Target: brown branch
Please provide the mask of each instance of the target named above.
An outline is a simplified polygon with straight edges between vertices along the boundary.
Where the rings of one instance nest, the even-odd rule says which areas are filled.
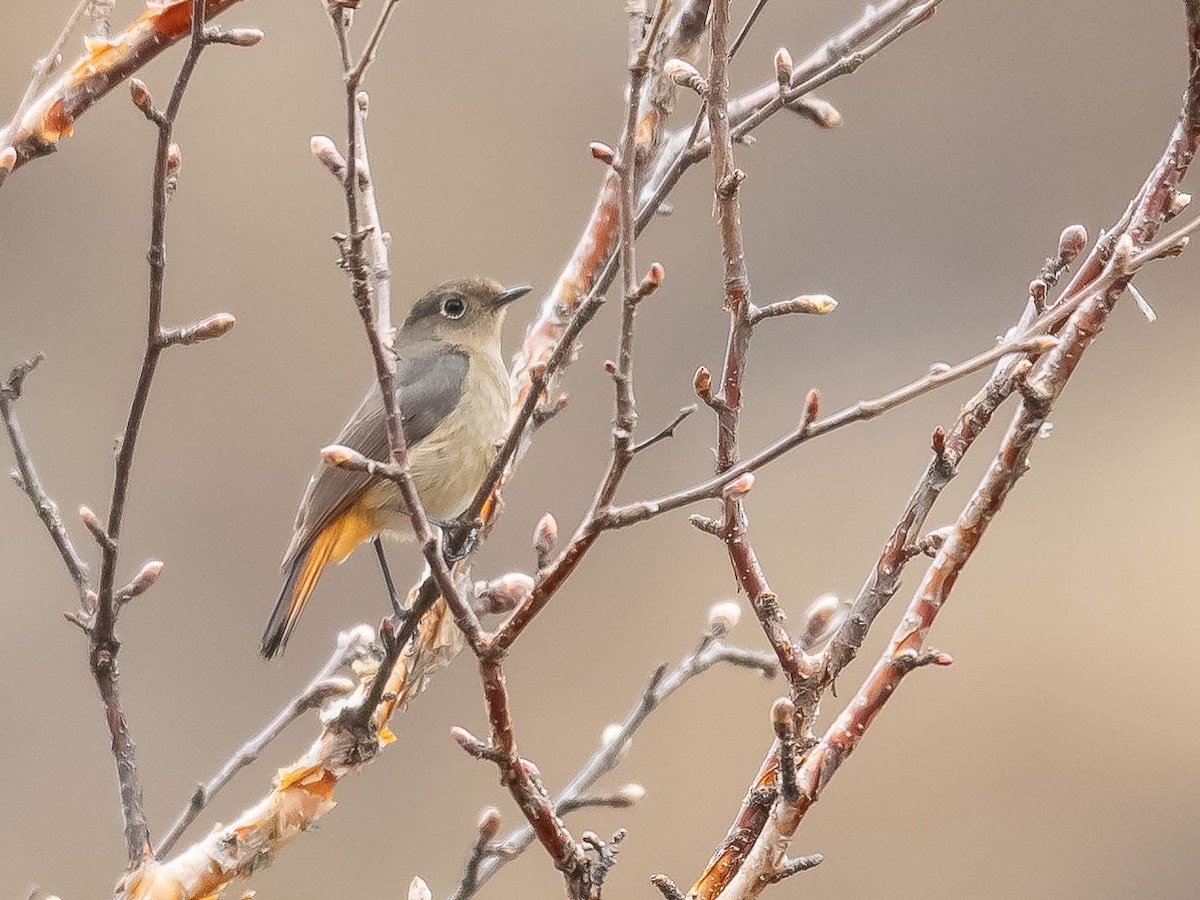
[[[623,528],[703,500],[720,499],[733,484],[745,475],[752,474],[804,443],[847,425],[875,418],[903,404],[988,367],[1014,352],[1035,355],[1045,352],[1056,343],[1054,338],[1034,333],[1000,345],[951,367],[934,368],[927,374],[878,397],[861,401],[827,416],[813,420],[802,419],[796,427],[766,447],[734,464],[720,474],[690,487],[655,498],[613,507],[601,525],[605,528]],[[1040,325],[1030,331],[1040,331]]]
[[[714,606],[710,613],[706,631],[695,650],[687,654],[670,670],[664,665],[656,669],[643,692],[620,723],[605,729],[602,743],[552,802],[552,808],[558,816],[589,805],[589,792],[602,777],[618,767],[627,753],[632,738],[664,701],[690,681],[717,665],[729,665],[758,672],[766,678],[773,678],[779,671],[774,655],[727,645],[723,639],[736,624],[739,612],[736,604],[721,603]],[[533,828],[527,825],[515,830],[492,846],[488,855],[477,865],[473,881],[464,880],[452,896],[452,900],[464,900],[475,895],[502,867],[523,853],[536,840]],[[619,802],[610,805],[631,805],[625,797],[618,797]]]
[[[376,472],[396,485],[434,581],[471,646],[478,646],[482,631],[474,611],[460,595],[441,549],[437,534],[428,519],[411,475],[407,444],[401,427],[402,413],[398,406],[394,380],[394,359],[385,342],[391,334],[391,323],[378,322],[373,304],[373,266],[363,246],[373,232],[377,241],[373,256],[386,262],[387,253],[380,228],[368,166],[362,169],[368,189],[363,191],[364,199],[369,195],[372,209],[364,216],[370,224],[364,229],[359,210],[360,170],[365,154],[363,143],[365,102],[357,90],[373,55],[374,49],[395,2],[388,5],[369,41],[368,51],[357,65],[352,66],[347,43],[348,11],[333,3],[328,9],[342,59],[346,91],[347,148],[344,184],[349,232],[341,242],[344,265],[350,276],[352,295],[364,327],[374,363],[381,394],[388,441],[388,463],[378,465]],[[372,712],[364,705],[364,716]],[[381,687],[386,677],[379,678]]]
[[[382,700],[418,624],[441,595],[471,647],[477,647],[483,633],[476,614],[461,594],[413,482],[394,379],[395,359],[390,349],[394,336],[390,315],[390,275],[387,246],[377,207],[366,144],[365,123],[368,106],[367,95],[358,90],[396,2],[387,3],[357,64],[353,63],[348,43],[349,11],[333,3],[327,7],[341,59],[345,87],[347,150],[341,180],[345,197],[349,234],[339,239],[343,265],[350,277],[352,297],[365,330],[381,394],[388,445],[388,461],[364,461],[372,473],[391,480],[398,489],[431,575],[414,592],[408,616],[381,631],[385,656],[364,702],[348,707],[339,724],[372,748],[378,743],[370,730],[384,727],[391,709]],[[329,452],[340,448],[325,448],[326,464],[345,465],[353,461],[346,454]],[[370,257],[364,246],[370,241]]]
[[[692,891],[696,897],[754,897],[782,870],[786,848],[800,821],[899,685],[900,679],[927,660],[943,661],[924,645],[929,629],[989,524],[1024,471],[1030,451],[1060,393],[1131,278],[1137,249],[1149,246],[1161,224],[1172,215],[1176,193],[1200,142],[1200,0],[1186,0],[1189,73],[1183,108],[1166,150],[1115,229],[1098,245],[1064,293],[1086,293],[1061,332],[1059,343],[1036,364],[1021,388],[1022,399],[996,458],[938,551],[882,657],[835,722],[805,758],[798,774],[800,792],[796,803],[775,800],[752,845],[737,858],[723,860],[725,872],[736,871],[736,875],[715,877],[713,864]]]
[[[12,447],[17,468],[12,474],[17,485],[29,499],[59,553],[79,595],[80,601],[87,613],[86,602],[90,589],[88,567],[77,550],[62,519],[57,505],[48,494],[39,477],[15,411],[15,402],[20,398],[25,378],[43,361],[44,355],[39,353],[29,360],[14,366],[7,381],[0,384],[0,416],[3,420]]]
[[[391,716],[423,690],[431,674],[448,663],[461,649],[461,635],[443,604],[436,604],[421,618],[419,629],[415,614],[408,617],[399,638],[406,649],[386,679],[383,697],[375,711],[375,741],[365,742],[342,724],[349,712],[366,703],[379,669],[363,664],[353,694],[326,702],[321,711],[321,730],[311,745],[290,765],[279,770],[271,790],[227,824],[214,829],[167,861],[148,860],[118,883],[115,900],[158,900],[165,895],[180,900],[199,900],[215,895],[233,880],[250,876],[289,842],[312,827],[333,807],[336,788],[342,779],[356,774],[396,737],[385,727]],[[372,643],[373,632],[364,625],[352,631],[350,640],[364,647]],[[410,609],[417,606],[415,599],[410,599]]]
[[[144,67],[166,49],[190,34],[193,0],[176,0],[165,5],[150,7],[115,37],[90,39],[84,54],[27,106],[25,112],[0,143],[0,158],[6,147],[13,149],[12,171],[57,149],[60,138],[73,135],[76,121],[119,84]],[[206,22],[234,5],[239,0],[205,0],[203,17]],[[0,184],[7,173],[0,171]]]
[[[158,134],[152,180],[149,300],[145,352],[126,423],[119,441],[109,511],[103,531],[107,540],[101,543],[101,565],[94,618],[89,629],[89,664],[106,713],[119,780],[129,867],[135,867],[152,855],[134,747],[121,705],[117,661],[120,646],[115,629],[120,605],[114,587],[121,533],[135,450],[160,355],[172,342],[161,324],[166,263],[165,232],[167,207],[178,166],[178,149],[172,145],[173,127],[199,56],[214,37],[205,30],[205,0],[193,0],[183,9],[190,38],[188,50],[175,81],[167,107],[161,112],[152,108],[144,85],[134,92],[135,102],[156,126]]]
[[[68,39],[85,12],[94,0],[79,0],[60,31],[47,54],[34,63],[31,79],[8,124],[0,135],[0,147],[6,147],[10,144],[9,135],[13,134],[36,97],[44,88],[48,78],[61,62],[61,53]]]
[[[754,307],[746,259],[738,191],[745,174],[735,167],[729,116],[728,41],[730,0],[716,0],[710,30],[710,63],[706,109],[713,150],[714,200],[724,268],[724,306],[730,316],[729,333],[719,389],[709,404],[717,416],[716,474],[721,477],[739,461],[738,433],[742,402],[742,384],[753,326],[751,315]],[[721,533],[738,586],[744,590],[790,684],[795,684],[805,677],[806,664],[785,627],[785,618],[747,535],[748,523],[744,507],[744,491],[724,491]]]
[[[336,649],[327,661],[302,690],[285,704],[265,727],[247,741],[205,782],[198,785],[190,800],[155,847],[154,856],[158,860],[170,853],[181,836],[213,799],[239,771],[257,760],[265,748],[291,724],[310,710],[320,708],[332,701],[349,695],[355,689],[355,681],[334,675],[354,658],[365,656],[370,648],[370,635],[361,628],[339,634]]]

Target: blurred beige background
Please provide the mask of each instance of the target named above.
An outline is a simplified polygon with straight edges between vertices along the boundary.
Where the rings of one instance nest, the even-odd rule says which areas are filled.
[[[1138,278],[1161,318],[1149,326],[1125,303],[1066,393],[1052,434],[961,581],[932,639],[957,658],[953,669],[914,675],[806,822],[795,850],[826,853],[827,863],[772,896],[1039,898],[1195,897],[1200,806],[1196,578],[1198,468],[1196,255],[1188,254]],[[166,321],[175,324],[227,309],[240,321],[230,338],[165,357],[140,443],[124,542],[126,573],[153,555],[168,563],[159,585],[122,618],[124,692],[155,833],[162,833],[190,792],[324,660],[336,629],[383,614],[386,600],[369,553],[329,573],[281,665],[256,656],[296,501],[316,458],[372,375],[329,233],[345,226],[337,186],[309,160],[308,137],[343,127],[334,46],[319,3],[243,2],[224,21],[264,27],[268,40],[252,52],[217,47],[203,59],[178,127],[186,164],[171,215]],[[842,302],[827,320],[779,320],[760,330],[750,371],[745,447],[759,447],[793,423],[806,388],[818,384],[830,410],[987,347],[1020,310],[1026,286],[1067,222],[1085,222],[1093,235],[1117,216],[1159,153],[1174,119],[1184,75],[1181,3],[946,2],[935,20],[826,93],[847,117],[842,130],[823,134],[795,117],[775,118],[739,156],[751,274],[760,300],[825,290]],[[369,79],[373,160],[401,298],[462,272],[551,286],[590,207],[599,174],[585,143],[616,138],[621,116],[625,29],[620,1],[497,3],[404,3]],[[0,194],[0,364],[46,350],[19,410],[44,478],[65,511],[108,502],[112,440],[122,423],[141,351],[151,130],[120,93],[88,115],[58,155],[17,174]],[[73,600],[59,561],[22,495],[0,488],[0,701],[4,722],[0,897],[24,897],[35,882],[66,898],[103,897],[122,867],[123,847],[108,741],[78,635],[59,615]],[[721,549],[676,515],[607,538],[521,643],[508,668],[522,749],[557,788],[590,752],[604,724],[623,715],[654,666],[689,649],[711,603],[734,591]],[[397,724],[401,742],[338,792],[339,808],[252,882],[261,897],[399,897],[415,872],[444,897],[456,883],[480,806],[496,803],[510,825],[519,817],[489,766],[468,759],[446,736],[452,724],[485,729],[475,669],[461,659]],[[751,502],[755,540],[786,609],[799,612],[817,593],[857,591],[926,459],[931,426],[951,420],[971,386],[962,385],[809,446],[764,472]],[[740,671],[717,671],[688,686],[649,723],[613,784],[644,782],[650,794],[635,811],[574,815],[573,828],[631,829],[609,886],[613,897],[657,897],[646,879],[659,870],[689,884],[721,837],[771,737],[766,710],[779,689]],[[641,259],[663,261],[669,279],[639,320],[639,409],[649,430],[689,400],[692,371],[721,357],[720,268],[706,169],[692,172],[641,244]],[[616,339],[611,308],[594,324],[569,382],[571,409],[541,435],[508,493],[506,518],[477,561],[480,574],[533,566],[528,534],[546,508],[567,528],[582,512],[605,460],[611,389],[599,366]],[[771,77],[770,52],[785,43],[797,57],[862,11],[858,2],[772,3],[734,66],[735,88]],[[9,109],[71,4],[59,0],[9,9],[0,36],[0,96]],[[713,423],[702,413],[637,465],[622,493],[630,499],[705,475]],[[201,821],[229,819],[314,732],[302,723],[224,793]],[[492,898],[557,897],[560,879],[537,850],[493,881]],[[993,434],[948,493],[933,523],[949,521],[980,475]],[[847,695],[892,627],[899,610],[888,610],[866,656],[842,680]],[[145,73],[156,96],[165,97],[180,55],[172,52]],[[418,569],[411,550],[392,551],[406,582]],[[509,323],[509,350],[534,304],[526,302]],[[897,599],[904,603],[921,574],[915,565]],[[122,0],[115,19],[132,18],[140,4]],[[735,637],[762,645],[752,620]]]

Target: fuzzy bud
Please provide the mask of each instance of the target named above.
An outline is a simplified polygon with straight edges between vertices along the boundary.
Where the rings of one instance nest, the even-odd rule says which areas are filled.
[[[746,472],[736,478],[725,486],[722,492],[723,496],[730,499],[739,499],[745,496],[752,490],[755,480],[754,474],[750,472]]]
[[[789,109],[808,119],[823,129],[833,129],[841,127],[844,122],[844,118],[840,111],[830,102],[817,96],[807,95],[787,105]]]
[[[219,338],[230,332],[236,324],[236,319],[232,314],[223,312],[209,317],[196,323],[182,328],[170,330],[164,333],[164,339],[167,345],[188,345]]]
[[[344,179],[347,165],[346,161],[331,138],[324,135],[317,135],[310,138],[310,150],[314,158],[333,175],[340,180]]]
[[[238,27],[219,32],[215,39],[219,43],[242,47],[253,47],[260,43],[265,36],[263,31],[255,28]]]
[[[772,303],[759,309],[752,314],[752,322],[777,316],[796,314],[824,315],[836,309],[839,303],[833,298],[824,294],[811,294],[798,296],[788,300]]]
[[[636,291],[636,299],[643,299],[656,291],[661,285],[665,276],[665,268],[659,263],[655,261],[649,268]]]
[[[1110,264],[1114,272],[1123,275],[1130,274],[1130,266],[1134,251],[1134,243],[1132,235],[1126,232],[1119,237],[1113,249]]]
[[[847,609],[833,593],[826,593],[814,600],[804,614],[804,627],[799,639],[801,645],[805,650],[809,650],[823,643],[830,638],[845,618]]]
[[[618,723],[611,723],[602,730],[601,744],[606,749],[612,746],[621,737],[624,732],[624,727]],[[618,751],[618,761],[623,760],[630,750],[632,745],[632,740],[630,739],[625,741]]]
[[[806,396],[805,405],[802,418],[802,423],[806,426],[814,421],[819,413],[820,403],[820,396],[819,392],[816,388],[812,388]]]
[[[619,808],[623,808],[632,807],[646,797],[646,790],[643,785],[636,783],[629,783],[620,788],[612,794],[612,806]]]
[[[512,611],[529,597],[535,585],[535,579],[523,573],[512,572],[485,583],[481,582],[476,585],[480,611],[484,613],[500,614]]]
[[[593,158],[607,165],[613,165],[615,158],[615,152],[612,147],[602,142],[597,141],[589,143],[589,150]]]
[[[432,892],[425,881],[418,876],[413,878],[408,891],[407,900],[432,900],[433,896]]]
[[[472,756],[482,759],[488,746],[466,729],[459,726],[453,726],[450,730],[451,737],[462,749]]]
[[[490,844],[497,836],[502,826],[502,817],[500,811],[495,807],[489,806],[482,810],[478,819],[477,828],[480,840],[485,844]]]
[[[167,160],[167,173],[168,177],[177,176],[181,170],[182,166],[182,154],[180,146],[176,143],[171,143],[168,149]]]
[[[742,612],[740,604],[734,600],[719,602],[710,607],[706,625],[706,633],[718,638],[723,637],[732,631],[739,623]]]
[[[931,438],[931,448],[937,457],[941,458],[945,456],[946,450],[946,433],[943,427],[939,425],[934,428]]]
[[[1185,210],[1190,203],[1192,198],[1190,193],[1176,192],[1172,198],[1169,211],[1170,216],[1176,216]]]
[[[795,707],[793,701],[786,697],[779,697],[773,704],[771,710],[771,720],[777,736],[781,740],[785,740],[794,733],[794,727]]]
[[[1082,225],[1074,224],[1065,228],[1060,235],[1058,246],[1058,266],[1067,266],[1074,262],[1086,247],[1088,238],[1086,229]]]
[[[154,585],[163,570],[164,564],[161,560],[151,560],[146,563],[130,583],[123,593],[128,599],[138,596]]]
[[[97,516],[91,508],[82,504],[79,508],[78,513],[83,523],[88,530],[94,532],[102,528]]]
[[[7,172],[11,172],[16,165],[17,155],[15,148],[8,146],[3,149],[0,153],[0,170]]]
[[[781,92],[788,90],[791,82],[793,63],[790,52],[785,48],[780,47],[776,52],[774,56],[774,64],[778,86]]]
[[[547,511],[542,517],[535,528],[533,539],[533,545],[537,558],[538,568],[543,568],[547,565],[558,541],[559,529],[555,517]]]
[[[676,58],[672,58],[665,63],[663,70],[664,74],[678,85],[685,87],[698,93],[703,93],[707,91],[707,82],[693,65],[687,61]]]
[[[152,97],[145,82],[137,78],[130,78],[129,83],[130,87],[131,99],[136,108],[148,115],[153,111],[153,104]]]
[[[332,444],[321,449],[320,454],[325,465],[332,468],[346,468],[357,471],[366,470],[370,461],[361,453],[345,445]]]
[[[1042,278],[1036,278],[1029,283],[1028,293],[1031,298],[1039,309],[1043,308],[1045,299],[1047,294],[1047,284]]]

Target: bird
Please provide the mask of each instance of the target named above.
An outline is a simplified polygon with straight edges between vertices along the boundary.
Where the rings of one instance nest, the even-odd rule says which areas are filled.
[[[409,458],[411,475],[427,516],[435,522],[446,522],[465,511],[496,457],[497,444],[507,424],[511,402],[510,376],[501,354],[501,329],[509,305],[533,289],[527,285],[504,287],[500,282],[476,276],[444,282],[416,300],[398,333],[393,349],[396,357],[395,392]],[[312,474],[296,515],[292,538],[280,565],[285,583],[262,636],[260,651],[267,660],[281,655],[326,565],[344,562],[360,545],[373,541],[394,607],[398,606],[380,537],[412,538],[411,522],[396,485],[386,478],[321,465]],[[348,446],[370,459],[386,460],[389,450],[380,388],[376,382],[333,442]]]

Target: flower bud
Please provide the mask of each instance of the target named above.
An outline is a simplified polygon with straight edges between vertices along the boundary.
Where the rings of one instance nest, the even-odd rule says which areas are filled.
[[[1058,247],[1058,262],[1060,266],[1066,266],[1074,262],[1086,247],[1087,243],[1087,232],[1083,225],[1073,224],[1064,229],[1060,235]]]
[[[750,472],[746,472],[736,478],[725,486],[722,492],[723,496],[730,499],[738,499],[747,495],[752,489],[755,482],[755,478],[754,474]]]
[[[558,541],[559,531],[556,519],[551,513],[547,512],[542,517],[535,528],[533,539],[533,545],[537,558],[538,567],[543,568],[547,565]]]
[[[152,97],[145,82],[138,78],[134,77],[129,80],[131,99],[136,108],[144,113],[149,114],[152,109]]]
[[[736,601],[730,600],[716,603],[709,608],[706,630],[708,634],[718,638],[723,637],[732,631],[739,623],[742,611],[740,604]]]
[[[777,736],[782,740],[794,732],[795,707],[793,701],[786,697],[780,697],[774,701],[771,710],[771,717],[773,726]]]
[[[159,560],[151,560],[146,563],[130,583],[124,593],[131,599],[145,592],[156,582],[164,567],[164,563]]]
[[[364,455],[353,449],[344,445],[332,444],[321,449],[320,454],[325,465],[332,468],[348,468],[354,470],[361,471],[366,469],[369,461]]]
[[[604,749],[608,749],[618,741],[625,731],[624,726],[618,723],[611,723],[603,729],[602,733],[601,744]],[[623,760],[630,750],[632,745],[632,739],[627,739],[621,746],[617,753],[617,760]]]
[[[776,74],[776,78],[781,92],[785,91],[790,87],[793,65],[792,57],[787,49],[781,47],[776,52],[774,58],[774,63]]]
[[[805,612],[803,632],[800,637],[800,645],[807,651],[827,641],[844,621],[848,608],[842,605],[838,597],[831,593],[826,593],[815,599]]]
[[[630,807],[641,801],[646,795],[646,790],[643,785],[636,783],[630,783],[623,786],[613,793],[612,798],[612,806],[619,808]]]
[[[502,817],[500,811],[495,807],[490,806],[483,809],[480,814],[477,825],[478,833],[481,841],[485,844],[490,844],[497,836],[502,826]]]
[[[607,165],[612,165],[615,159],[615,152],[612,147],[602,142],[598,141],[589,143],[589,150],[593,158]]]
[[[411,882],[408,893],[408,900],[432,900],[433,896],[432,892],[425,881],[417,875]]]

